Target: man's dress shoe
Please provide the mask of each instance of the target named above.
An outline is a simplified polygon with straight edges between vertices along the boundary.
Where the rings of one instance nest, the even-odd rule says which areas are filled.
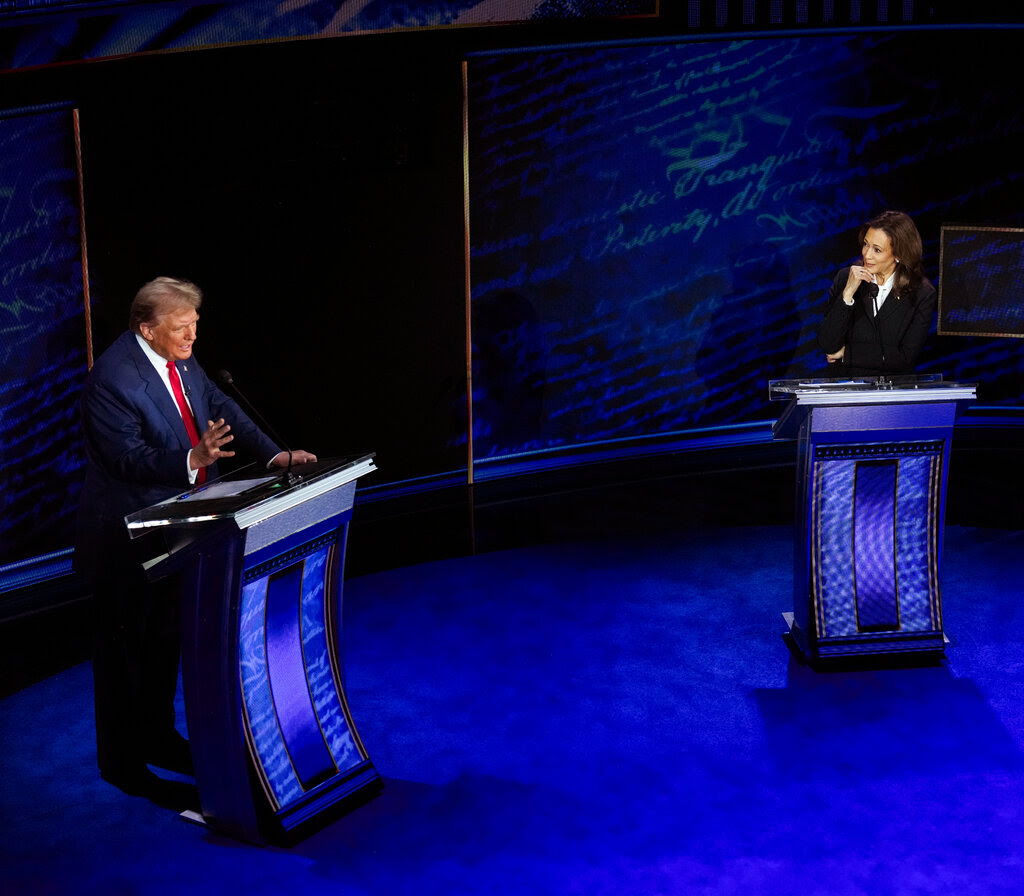
[[[162,778],[145,768],[127,767],[114,770],[101,770],[101,778],[127,794],[143,797],[160,806],[180,812],[190,809],[194,810],[200,807],[197,789],[194,785]]]

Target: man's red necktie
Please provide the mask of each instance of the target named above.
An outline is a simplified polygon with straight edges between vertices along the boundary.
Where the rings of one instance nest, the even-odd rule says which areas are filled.
[[[193,449],[197,446],[200,440],[194,417],[184,395],[179,375],[173,361],[168,361],[167,366],[171,387],[191,443]],[[196,481],[198,485],[204,483],[206,478],[206,468],[199,468]]]

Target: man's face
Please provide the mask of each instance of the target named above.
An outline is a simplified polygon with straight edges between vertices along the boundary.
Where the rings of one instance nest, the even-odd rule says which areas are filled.
[[[141,334],[153,350],[164,359],[175,361],[191,358],[193,344],[196,339],[199,315],[195,309],[188,307],[167,312],[159,316],[155,324],[140,324]]]

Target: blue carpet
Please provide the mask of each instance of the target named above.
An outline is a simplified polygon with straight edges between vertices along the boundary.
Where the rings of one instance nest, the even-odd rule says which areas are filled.
[[[380,796],[291,848],[258,848],[221,838],[143,799],[126,796],[101,781],[95,770],[89,663],[79,664],[0,702],[3,747],[1,891],[5,894],[418,894],[821,894],[827,896],[1021,893],[1024,864],[1024,591],[1021,573],[1024,532],[948,528],[942,573],[945,628],[951,640],[945,662],[920,668],[817,673],[793,661],[782,639],[782,613],[792,607],[791,532],[785,525],[611,538],[508,550],[411,566],[349,579],[345,595],[346,676],[351,707],[365,744],[387,787]]]

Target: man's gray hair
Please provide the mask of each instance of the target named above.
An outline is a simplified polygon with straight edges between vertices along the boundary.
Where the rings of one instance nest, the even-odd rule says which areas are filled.
[[[129,318],[129,328],[136,333],[140,333],[141,324],[155,325],[158,318],[165,314],[189,307],[196,310],[201,306],[203,294],[199,287],[189,281],[166,277],[159,277],[141,286],[132,303]]]

